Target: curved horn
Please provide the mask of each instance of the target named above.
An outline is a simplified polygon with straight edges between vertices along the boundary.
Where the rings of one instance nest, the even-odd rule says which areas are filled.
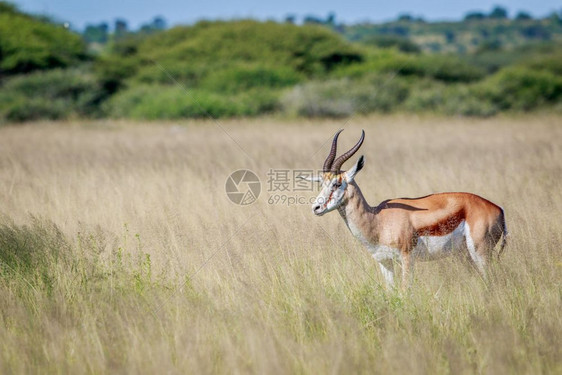
[[[356,145],[351,148],[350,150],[338,157],[332,165],[331,170],[333,172],[339,172],[342,166],[347,160],[353,156],[356,151],[360,148],[364,140],[365,133],[362,129],[362,134],[359,140]]]
[[[330,171],[334,160],[336,155],[337,147],[337,142],[339,134],[344,130],[340,129],[335,135],[332,143],[331,150],[328,156],[325,161],[323,169],[326,172]]]

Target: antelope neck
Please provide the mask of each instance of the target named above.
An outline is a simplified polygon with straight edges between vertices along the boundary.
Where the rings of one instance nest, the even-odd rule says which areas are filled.
[[[338,211],[348,227],[354,235],[361,235],[366,238],[369,238],[373,236],[377,219],[375,209],[368,204],[357,184],[353,181],[347,186],[345,201],[338,207]],[[361,233],[354,233],[358,231]]]

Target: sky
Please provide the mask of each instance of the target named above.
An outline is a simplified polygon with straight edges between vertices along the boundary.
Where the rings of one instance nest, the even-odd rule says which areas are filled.
[[[536,17],[562,10],[562,4],[559,0],[515,1],[473,0],[469,2],[452,0],[446,1],[424,0],[385,1],[373,0],[279,0],[272,1],[256,0],[241,0],[237,1],[215,0],[96,0],[12,0],[21,10],[32,13],[49,15],[60,21],[67,21],[76,29],[83,29],[86,24],[96,24],[104,21],[112,24],[117,17],[127,20],[130,28],[135,29],[143,23],[151,20],[158,15],[164,17],[169,25],[190,24],[202,19],[223,19],[246,18],[283,20],[287,15],[295,15],[299,21],[304,15],[314,15],[324,18],[331,12],[335,13],[337,22],[352,23],[365,21],[380,22],[394,19],[400,14],[406,13],[416,16],[420,16],[427,20],[460,20],[467,11],[489,11],[498,4],[506,8],[511,16],[523,9]]]

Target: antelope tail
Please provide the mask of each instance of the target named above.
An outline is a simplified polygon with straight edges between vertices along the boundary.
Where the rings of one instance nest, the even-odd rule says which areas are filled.
[[[497,256],[499,261],[499,259],[507,243],[507,240],[508,232],[506,224],[505,215],[503,208],[501,208],[501,217],[500,217],[502,228],[502,242]]]

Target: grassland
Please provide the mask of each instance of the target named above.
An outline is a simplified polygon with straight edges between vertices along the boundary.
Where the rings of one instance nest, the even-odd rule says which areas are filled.
[[[500,117],[482,120],[403,116],[356,118],[349,120],[341,137],[341,150],[354,143],[362,127],[368,134],[362,150],[367,162],[357,179],[371,205],[390,197],[417,196],[440,191],[472,191],[504,206],[511,238],[500,262],[494,266],[495,282],[487,288],[475,272],[454,259],[417,264],[415,282],[407,294],[385,290],[378,268],[335,213],[319,218],[313,216],[309,205],[269,205],[265,190],[254,205],[242,207],[229,203],[223,187],[230,172],[245,167],[257,172],[265,184],[269,168],[314,169],[322,166],[331,134],[345,124],[342,120],[289,122],[273,119],[229,120],[217,124],[210,121],[150,124],[119,122],[37,123],[0,127],[0,372],[5,373],[367,373],[455,374],[472,373],[562,373],[562,359],[562,117],[547,114],[523,117]]]

